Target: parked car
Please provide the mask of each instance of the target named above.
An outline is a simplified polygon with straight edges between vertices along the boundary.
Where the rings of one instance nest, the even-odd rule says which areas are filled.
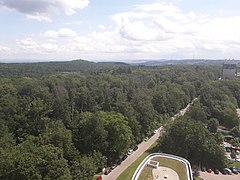
[[[153,134],[154,133],[155,135],[158,131],[158,130],[159,129],[154,130]]]
[[[238,170],[234,167],[232,167],[229,169],[233,172],[231,173],[238,174]]]
[[[115,169],[117,166],[117,164],[114,164],[111,168],[111,170]]]
[[[227,173],[227,174],[231,175],[232,173],[230,169],[226,168],[225,169]]]
[[[240,167],[238,167],[236,168],[239,173],[240,173]]]
[[[130,155],[133,153],[133,149],[130,149],[127,154]]]
[[[135,146],[133,149],[135,152],[138,148],[138,146]]]
[[[123,161],[129,156],[125,155],[122,157],[122,161]]]
[[[143,141],[148,141],[150,139],[147,137],[143,139],[145,140]]]
[[[122,159],[120,159],[116,162],[118,166],[119,165],[122,163]]]
[[[221,173],[224,175],[228,174],[227,173],[227,171],[225,169],[221,169]]]
[[[226,147],[226,151],[230,153],[231,151],[229,147]]]
[[[231,156],[229,154],[225,156],[228,158],[226,159],[231,160]]]
[[[105,175],[108,175],[111,171],[111,169],[106,169],[104,172]]]
[[[219,174],[219,170],[217,169],[215,169],[214,172],[214,174]]]
[[[206,170],[206,169],[203,165],[201,168],[202,173],[203,172],[207,171]]]
[[[209,173],[213,172],[212,171],[209,167],[206,171]]]

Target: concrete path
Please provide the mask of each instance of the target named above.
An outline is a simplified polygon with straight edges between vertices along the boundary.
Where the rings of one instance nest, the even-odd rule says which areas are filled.
[[[158,167],[157,169],[153,169],[153,180],[168,180],[166,179],[171,180],[180,180],[180,179],[177,173],[175,173],[177,172],[169,168],[165,167]]]

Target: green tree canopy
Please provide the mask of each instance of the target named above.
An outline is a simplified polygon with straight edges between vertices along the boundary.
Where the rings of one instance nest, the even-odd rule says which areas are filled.
[[[222,149],[215,140],[213,135],[199,122],[184,117],[179,119],[173,124],[165,135],[161,138],[160,143],[160,150],[164,152],[181,156],[186,158],[194,164],[199,164],[199,163],[210,166],[210,167],[221,168],[225,166],[225,160],[224,153]]]

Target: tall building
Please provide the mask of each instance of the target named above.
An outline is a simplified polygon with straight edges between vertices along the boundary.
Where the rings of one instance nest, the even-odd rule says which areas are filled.
[[[223,65],[222,74],[222,78],[225,79],[231,79],[235,77],[236,77],[237,71],[237,64],[235,63],[224,63]]]

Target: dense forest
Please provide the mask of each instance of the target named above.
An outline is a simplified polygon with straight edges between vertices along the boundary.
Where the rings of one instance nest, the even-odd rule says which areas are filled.
[[[234,79],[232,80],[209,81],[199,90],[198,99],[184,116],[180,118],[169,127],[166,134],[161,138],[159,143],[161,151],[162,151],[178,155],[186,158],[194,165],[201,165],[213,168],[218,168],[220,169],[226,167],[227,161],[222,147],[223,141],[223,137],[221,133],[217,131],[220,126],[229,129],[234,137],[240,137],[240,120],[236,111],[237,108],[240,107],[240,79]]]
[[[98,62],[98,63],[82,60],[72,60],[74,61],[51,62],[47,62],[25,63],[0,63],[0,77],[22,77],[26,76],[31,77],[38,77],[40,76],[53,74],[60,73],[71,73],[75,72],[86,73],[93,73],[107,69],[121,67],[125,67],[129,66],[128,64],[120,62]]]
[[[56,68],[37,71],[39,63],[29,74],[23,67],[17,67],[6,64],[10,68],[2,73],[0,80],[0,179],[84,179],[88,180],[103,167],[112,165],[118,161],[127,151],[152,133],[154,129],[169,122],[170,117],[188,104],[194,97],[199,97],[199,101],[192,106],[197,110],[188,112],[186,124],[191,129],[202,123],[209,123],[214,117],[221,124],[227,127],[232,128],[239,125],[239,120],[236,116],[235,108],[240,104],[239,80],[231,81],[218,81],[221,71],[219,67],[210,66],[188,65],[145,67],[135,67],[121,64],[110,68],[97,68],[88,64],[90,71],[86,68],[82,71],[74,69],[68,71],[64,68],[57,72]],[[166,139],[180,132],[171,131],[180,124],[170,126]],[[207,136],[212,136],[210,131],[203,126],[201,132]],[[165,142],[161,142],[163,151],[169,152]],[[190,157],[193,163],[200,160]],[[211,141],[218,143],[214,135]],[[189,151],[182,155],[188,157]],[[182,154],[178,151],[173,153]],[[178,123],[182,124],[180,119]]]

